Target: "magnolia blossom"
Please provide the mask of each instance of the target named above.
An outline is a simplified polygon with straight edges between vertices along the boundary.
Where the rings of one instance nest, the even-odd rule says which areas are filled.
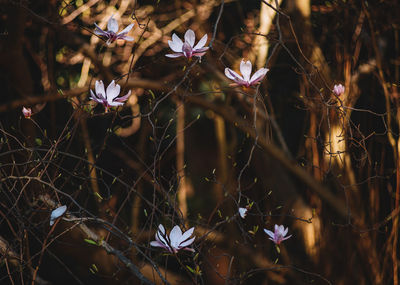
[[[134,23],[133,23],[129,25],[119,33],[118,32],[119,27],[117,21],[111,16],[112,17],[108,20],[107,27],[107,31],[102,30],[96,23],[93,24],[97,27],[96,28],[94,32],[97,35],[102,36],[107,39],[106,44],[108,45],[118,39],[129,41],[133,41],[133,37],[127,36],[127,33],[131,30],[134,25]]]
[[[340,96],[340,95],[344,94],[345,90],[345,87],[341,84],[337,84],[339,85],[334,85],[333,91],[336,96]]]
[[[248,209],[246,208],[240,208],[238,209],[240,217],[244,219],[246,217]]]
[[[265,233],[269,235],[270,238],[268,238],[274,242],[274,243],[278,245],[283,241],[289,239],[292,235],[285,237],[288,232],[288,228],[285,229],[283,225],[275,225],[274,230],[274,232],[264,229]]]
[[[22,108],[22,112],[24,116],[24,117],[29,119],[31,117],[32,113],[32,112],[31,108],[22,107],[24,108]]]
[[[165,56],[172,58],[183,56],[190,59],[193,55],[194,56],[201,58],[205,53],[208,49],[208,47],[204,47],[207,41],[207,35],[206,33],[194,47],[195,39],[195,33],[190,29],[186,31],[184,36],[185,42],[184,42],[174,33],[172,36],[172,41],[170,40],[168,41],[169,47],[175,52],[172,54],[168,54]]]
[[[61,217],[66,211],[67,210],[67,206],[63,205],[64,206],[61,206],[52,211],[50,219],[50,226],[52,226],[57,218]]]
[[[225,75],[230,79],[236,82],[230,85],[234,86],[240,86],[249,87],[253,85],[255,85],[261,81],[269,70],[269,69],[265,68],[261,68],[250,77],[252,69],[252,65],[250,61],[244,61],[244,59],[243,58],[240,64],[240,71],[242,75],[242,76],[237,73],[231,69],[229,68],[225,68]]]
[[[192,244],[196,237],[190,238],[194,231],[194,227],[190,228],[190,229],[183,233],[178,225],[173,228],[167,237],[166,232],[164,226],[160,224],[156,233],[155,238],[156,240],[151,242],[150,245],[156,247],[161,247],[168,251],[172,253],[177,253],[181,249],[190,251],[194,252],[194,249],[187,247]]]
[[[111,107],[122,106],[129,97],[131,93],[131,91],[128,92],[125,96],[119,97],[118,96],[120,92],[120,85],[115,83],[114,79],[111,83],[110,83],[105,92],[103,81],[99,80],[95,82],[95,94],[91,89],[90,91],[91,95],[90,99],[97,102],[101,104],[105,107],[107,113],[109,107]]]

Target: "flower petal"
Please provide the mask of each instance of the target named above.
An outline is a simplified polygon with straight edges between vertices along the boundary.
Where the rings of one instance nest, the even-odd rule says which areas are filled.
[[[247,82],[243,80],[242,76],[241,76],[234,71],[229,68],[225,68],[225,75],[230,79],[234,81],[239,85],[246,85],[247,83]]]
[[[175,58],[179,57],[184,56],[183,53],[176,53],[172,54],[167,54],[164,56],[171,58]]]
[[[293,236],[291,235],[289,236],[288,236],[282,239],[282,241],[285,240],[289,239],[289,238]]]
[[[118,24],[117,20],[114,19],[112,15],[111,17],[108,21],[107,26],[108,31],[113,31],[111,32],[117,33],[118,31]]]
[[[132,23],[129,25],[124,29],[120,32],[119,31],[118,35],[122,35],[126,34],[133,28],[134,24],[135,23]]]
[[[227,77],[232,80],[236,81],[238,79],[242,79],[242,77],[237,73],[231,69],[229,68],[225,68],[225,73],[226,77]]]
[[[269,70],[270,69],[264,68],[259,69],[257,72],[256,71],[253,75],[250,80],[250,85],[256,84],[257,82],[261,81]]]
[[[266,229],[264,229],[264,232],[272,238],[273,241],[275,236],[273,232]]]
[[[244,219],[246,217],[248,209],[246,208],[240,208],[238,209],[239,213],[239,215],[242,216],[240,217]]]
[[[175,52],[182,52],[182,48],[183,44],[182,40],[174,33],[172,36],[172,41],[169,40],[168,43],[171,49]]]
[[[94,23],[95,27],[96,27],[94,33],[97,35],[103,36],[107,36],[107,32],[106,32],[99,27],[96,23]]]
[[[190,245],[194,242],[195,238],[195,237],[192,238],[186,241],[180,243],[179,246],[180,250],[182,248],[184,248]]]
[[[207,34],[205,34],[199,41],[193,49],[195,50],[203,48],[206,43],[208,38]]]
[[[95,87],[96,97],[99,98],[100,98],[99,96],[103,97],[105,100],[106,96],[106,95],[103,82],[101,81],[103,80],[99,80],[95,82]]]
[[[185,42],[182,47],[182,51],[184,56],[188,58],[191,58],[192,56],[192,47],[186,42]]]
[[[170,242],[172,247],[177,249],[181,241],[182,232],[179,226],[177,225],[175,226],[174,226],[170,233],[169,238],[170,236]]]
[[[195,33],[192,31],[194,30],[188,29],[185,34],[184,36],[185,40],[185,42],[189,44],[192,48],[194,46],[195,38]]]
[[[129,90],[129,91],[126,95],[119,97],[115,98],[114,101],[115,102],[125,103],[125,101],[129,98],[131,94],[131,90]]]
[[[25,118],[30,118],[32,114],[32,112],[31,108],[27,108],[23,106],[22,111],[23,114]]]
[[[95,93],[91,90],[90,91],[91,94],[90,99],[92,100],[99,103],[102,103],[102,99],[101,101],[100,99],[96,97]]]
[[[193,227],[191,228],[182,234],[181,239],[181,241],[184,241],[188,239],[193,233],[195,228]]]
[[[240,71],[243,76],[244,81],[248,82],[250,81],[250,77],[252,68],[252,65],[250,61],[246,61],[242,60],[240,66]]]
[[[114,79],[108,86],[106,92],[107,100],[109,103],[113,102],[114,99],[119,95],[120,91],[120,85],[115,83]]]
[[[67,209],[67,206],[63,205],[64,206],[61,206],[52,211],[50,219],[50,225],[51,227],[54,223],[54,221],[65,213]]]
[[[152,241],[151,240],[150,245],[156,247],[161,247],[165,248],[165,245],[158,241]]]
[[[168,246],[168,243],[167,238],[165,233],[165,229],[161,223],[158,228],[158,231],[156,233],[156,237],[155,235],[156,240],[165,245]]]

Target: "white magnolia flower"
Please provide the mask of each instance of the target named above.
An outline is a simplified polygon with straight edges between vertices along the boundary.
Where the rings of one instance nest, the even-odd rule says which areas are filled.
[[[95,94],[91,89],[90,91],[91,95],[90,99],[97,102],[101,104],[105,107],[106,111],[107,112],[110,107],[122,106],[129,97],[131,93],[131,91],[128,92],[125,96],[119,97],[118,96],[120,92],[120,85],[115,83],[114,79],[111,83],[110,83],[105,92],[103,81],[99,80],[95,82]]]
[[[67,206],[63,205],[64,206],[61,206],[52,211],[50,219],[50,226],[52,226],[57,218],[61,217],[66,211],[67,210]]]
[[[340,96],[340,95],[344,94],[345,90],[345,87],[341,84],[337,84],[339,85],[334,85],[333,92],[337,95],[335,96]]]
[[[184,42],[174,33],[172,36],[172,41],[170,40],[168,41],[169,47],[175,52],[172,54],[168,54],[165,56],[172,58],[183,56],[190,59],[193,55],[194,56],[201,58],[206,52],[209,48],[204,46],[207,41],[207,35],[206,33],[194,47],[195,39],[195,33],[190,29],[186,31],[184,36],[185,42]]]
[[[187,247],[192,244],[196,237],[190,238],[194,231],[194,227],[190,228],[190,229],[183,233],[178,225],[173,228],[167,237],[166,232],[164,226],[160,224],[156,233],[155,238],[156,240],[151,242],[150,245],[156,247],[161,247],[172,253],[176,253],[181,249],[190,251],[194,252],[194,248]]]
[[[269,235],[270,238],[268,238],[274,242],[274,243],[278,245],[283,241],[289,239],[292,235],[285,237],[288,232],[288,228],[285,229],[283,225],[275,225],[274,230],[274,232],[264,229],[265,233]]]
[[[29,119],[32,115],[32,111],[31,108],[22,107],[24,108],[22,108],[22,112],[24,116],[24,117]]]
[[[129,25],[119,33],[118,32],[119,27],[117,21],[111,16],[112,17],[108,20],[107,27],[107,31],[102,30],[95,22],[94,24],[96,27],[94,33],[107,39],[106,44],[108,45],[115,41],[115,40],[120,39],[128,41],[133,41],[134,39],[126,34],[131,30],[134,25],[134,23],[133,23]]]
[[[246,217],[248,209],[246,208],[240,208],[238,209],[240,217],[244,219]]]
[[[249,87],[258,83],[261,81],[269,70],[270,69],[264,68],[262,68],[255,72],[251,78],[250,77],[252,69],[252,65],[250,61],[244,61],[244,59],[243,58],[240,64],[240,71],[243,76],[240,75],[231,69],[229,68],[225,68],[225,75],[230,79],[234,81],[235,81],[235,83],[230,85],[236,86],[240,86]]]

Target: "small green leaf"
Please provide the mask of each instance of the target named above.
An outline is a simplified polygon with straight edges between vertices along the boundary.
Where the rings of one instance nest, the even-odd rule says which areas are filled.
[[[189,266],[187,265],[186,267],[190,272],[195,274],[197,272]]]
[[[88,243],[93,245],[97,245],[98,244],[94,241],[90,239],[84,239],[84,241]]]
[[[94,192],[94,195],[100,199],[98,200],[103,200],[103,198],[98,192]]]
[[[35,141],[38,146],[42,146],[42,140],[40,138],[36,138]]]

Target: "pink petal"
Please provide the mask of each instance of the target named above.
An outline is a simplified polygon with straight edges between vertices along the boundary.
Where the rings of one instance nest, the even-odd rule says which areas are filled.
[[[185,247],[187,248],[183,248],[183,250],[192,251],[190,252],[194,252],[196,251],[192,248]]]
[[[177,225],[175,226],[174,226],[170,233],[169,238],[170,236],[170,242],[172,247],[176,248],[178,247],[181,240],[182,232],[179,226]]]
[[[289,238],[293,236],[291,234],[290,236],[283,238],[282,241],[285,240],[289,239]]]
[[[249,83],[245,81],[244,81],[242,77],[234,71],[228,68],[226,68],[225,71],[225,75],[230,79],[234,81],[239,85],[246,85]]]
[[[106,92],[107,100],[111,106],[112,101],[119,95],[120,91],[120,85],[115,83],[114,79],[108,86]]]
[[[256,72],[253,75],[250,80],[250,85],[251,85],[255,84],[263,79],[268,71],[270,70],[266,68],[262,68],[260,69]]]
[[[172,41],[169,40],[168,43],[171,49],[175,52],[182,52],[182,48],[183,44],[182,40],[175,34],[173,34],[172,37]]]
[[[195,52],[191,54],[193,55],[191,56],[195,56],[200,58],[206,54],[206,52]]]
[[[203,48],[206,43],[208,38],[207,34],[205,34],[196,45],[193,49],[195,50]]]
[[[186,44],[187,43],[192,47],[194,46],[195,38],[195,32],[194,34],[193,30],[189,29],[189,31],[188,29],[184,36],[185,40]]]
[[[175,58],[179,57],[184,56],[183,53],[176,53],[172,54],[167,54],[164,56],[171,58]]]
[[[264,229],[264,232],[268,235],[273,239],[274,239],[274,233],[266,229]]]
[[[22,112],[25,118],[30,118],[32,114],[32,112],[31,108],[29,108],[23,107],[22,110]]]
[[[150,245],[156,247],[161,247],[165,248],[165,245],[161,243],[158,241],[152,241],[151,240]]]
[[[168,244],[166,237],[165,230],[162,224],[160,224],[158,228],[158,231],[156,233],[156,240],[163,244],[167,246]]]
[[[111,32],[117,33],[118,31],[118,24],[117,20],[114,19],[112,15],[107,24],[107,27],[108,31],[113,31]]]
[[[179,248],[183,248],[188,246],[192,244],[194,242],[195,238],[195,237],[192,238],[179,244]]]
[[[96,35],[105,36],[107,36],[107,32],[106,32],[99,27],[95,22],[94,24],[96,28],[94,32]]]
[[[252,65],[250,61],[246,61],[242,60],[240,66],[240,71],[243,76],[244,81],[248,82],[250,81],[250,77],[252,68]]]
[[[185,232],[183,234],[181,237],[181,241],[184,241],[188,239],[193,233],[195,228],[193,227],[191,228]]]
[[[185,42],[182,47],[182,51],[185,57],[190,58],[192,57],[192,47],[186,42]]]
[[[95,82],[95,88],[96,96],[98,99],[100,95],[101,97],[106,98],[106,95],[103,82],[101,81],[103,80],[99,80]]]
[[[129,91],[126,95],[119,97],[115,98],[114,101],[115,102],[119,102],[123,103],[129,98],[131,94],[131,90],[129,90]]]

